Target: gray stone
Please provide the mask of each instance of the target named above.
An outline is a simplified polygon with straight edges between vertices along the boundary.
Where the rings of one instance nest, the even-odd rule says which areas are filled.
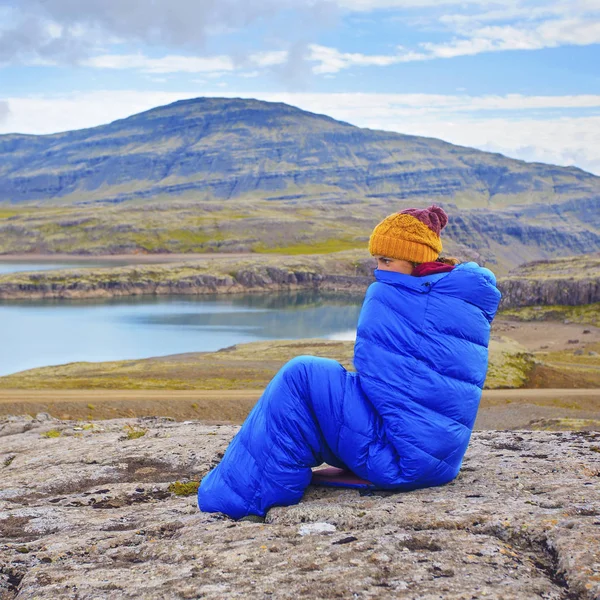
[[[153,418],[104,421],[100,427],[82,423],[55,421],[60,437],[44,437],[48,424],[11,418],[0,420],[0,428],[22,424],[20,430],[0,438],[0,598],[95,598],[404,598],[591,599],[600,597],[600,432],[476,431],[459,477],[448,485],[406,493],[376,492],[362,496],[357,490],[309,487],[300,505],[271,508],[264,523],[233,521],[223,515],[199,513],[195,496],[181,497],[169,492],[169,483],[201,478],[216,462],[238,428]],[[330,524],[330,532],[299,536],[300,528]],[[127,426],[147,429],[145,436],[129,440],[124,434]]]
[[[332,533],[336,531],[336,526],[329,523],[324,523],[319,522],[315,523],[311,523],[301,526],[298,531],[299,535],[304,536],[304,535],[323,534],[328,534]]]
[[[39,422],[43,422],[50,421],[54,420],[54,419],[50,414],[45,412],[41,412],[41,413],[36,414],[35,420]]]

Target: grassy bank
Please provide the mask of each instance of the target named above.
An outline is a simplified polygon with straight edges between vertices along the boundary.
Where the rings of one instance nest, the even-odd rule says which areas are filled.
[[[37,272],[20,272],[0,275],[0,299],[55,298],[83,298],[125,296],[150,294],[157,295],[183,294],[206,295],[218,293],[240,293],[256,291],[282,290],[318,287],[325,288],[337,285],[339,277],[348,277],[343,288],[353,287],[362,292],[368,284],[364,277],[372,279],[373,261],[366,251],[351,251],[333,254],[286,256],[273,254],[244,256],[231,256],[221,255],[175,263],[153,264],[140,264],[117,267],[62,269]]]
[[[206,421],[239,423],[245,418],[269,381],[284,363],[296,356],[304,354],[321,356],[339,360],[347,369],[352,369],[353,342],[317,340],[276,341],[242,344],[211,353],[190,353],[145,359],[96,363],[78,363],[33,369],[0,378],[0,415],[47,412],[56,417],[92,421],[116,417],[163,416],[179,420],[198,419]],[[502,334],[494,334],[490,344],[490,364],[477,425],[481,429],[525,428],[552,429],[591,429],[600,427],[600,333],[594,328],[589,342],[572,345],[568,343],[574,331],[582,331],[581,326],[546,322],[536,330],[537,324],[499,319],[497,328]],[[516,331],[521,335],[520,342],[503,334]],[[556,342],[551,349],[540,350],[549,340]]]
[[[297,340],[293,341],[275,341],[240,344],[217,352],[201,353],[190,353],[145,359],[91,363],[74,363],[58,366],[33,369],[12,375],[0,377],[0,389],[115,389],[138,390],[262,390],[283,364],[298,355],[307,354],[339,360],[346,368],[352,368],[353,342],[321,340]]]
[[[540,321],[538,322],[564,321],[586,325],[591,325],[596,327],[600,327],[600,303],[595,303],[577,306],[556,305],[548,306],[532,306],[506,310],[501,312],[502,316],[525,322]]]
[[[214,391],[263,389],[284,363],[299,355],[312,355],[335,359],[352,371],[353,341],[305,340],[256,342],[236,345],[216,352],[190,353],[143,359],[94,363],[82,362],[33,369],[0,378],[0,389],[48,389],[161,390],[197,390]],[[485,384],[485,389],[505,389],[531,387],[600,387],[600,356],[589,354],[590,350],[580,355],[571,350],[556,352],[532,352],[512,339],[496,335],[490,342],[488,375]],[[553,376],[552,385],[540,385],[542,378]],[[600,343],[592,346],[600,348]]]

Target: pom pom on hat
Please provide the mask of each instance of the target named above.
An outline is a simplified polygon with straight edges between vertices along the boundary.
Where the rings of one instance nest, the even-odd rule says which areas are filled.
[[[401,211],[397,214],[410,214],[426,225],[430,229],[438,236],[440,236],[441,230],[448,224],[448,217],[446,213],[442,208],[435,205],[433,205],[428,208],[424,209],[411,208]]]
[[[440,237],[441,230],[446,226],[448,219],[446,212],[440,207],[433,205],[425,209],[410,208],[388,216],[375,227],[369,242],[369,250],[372,255],[379,255],[418,263],[429,262],[437,259],[442,250],[442,243]]]

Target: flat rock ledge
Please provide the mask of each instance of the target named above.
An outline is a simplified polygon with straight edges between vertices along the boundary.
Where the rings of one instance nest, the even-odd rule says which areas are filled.
[[[198,479],[217,463],[237,428],[155,418],[87,422],[57,421],[42,413],[37,418],[11,417],[0,419],[0,598],[295,598],[407,598],[600,599],[600,432],[485,431],[475,433],[459,478],[446,486],[407,493],[361,493],[357,491],[310,487],[299,506],[272,508],[264,523],[232,520],[221,515],[198,513],[195,496],[177,496],[168,489],[173,482]]]

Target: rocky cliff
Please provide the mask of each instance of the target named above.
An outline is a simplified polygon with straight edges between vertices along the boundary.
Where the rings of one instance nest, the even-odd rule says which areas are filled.
[[[374,265],[372,260],[365,252],[344,252],[336,254],[295,257],[257,256],[250,258],[224,258],[179,264],[131,266],[108,269],[74,269],[0,275],[0,299],[47,298],[85,298],[142,295],[167,295],[171,294],[200,295],[252,292],[259,293],[305,289],[348,292],[362,294],[373,280],[372,271]],[[547,261],[538,261],[524,265],[509,275],[498,279],[498,286],[503,295],[501,309],[540,305],[582,305],[600,302],[600,253]]]
[[[198,513],[194,496],[178,496],[195,487],[180,484],[199,479],[218,462],[237,428],[154,418],[91,422],[56,421],[41,413],[37,418],[11,417],[0,420],[0,596],[4,598],[235,598],[369,598],[454,599],[479,598],[528,600],[532,598],[593,600],[600,597],[600,436],[599,432],[475,432],[458,479],[446,486],[407,493],[376,492],[362,495],[357,491],[310,487],[299,506],[271,508],[264,523],[235,522],[218,514]]]
[[[301,289],[315,289],[363,293],[372,281],[373,260],[363,253],[349,252],[338,255],[298,257],[259,256],[248,258],[228,258],[164,265],[144,265],[120,267],[108,269],[74,269],[51,271],[16,273],[0,276],[0,299],[39,298],[84,298],[141,295],[168,295],[172,294],[201,295],[256,292],[285,291]]]
[[[590,254],[579,257],[567,257],[551,261],[536,261],[522,266],[507,277],[500,279],[499,286],[503,294],[502,303],[502,308],[511,308],[538,305],[568,305],[572,306],[596,303],[600,302],[600,254]]]

